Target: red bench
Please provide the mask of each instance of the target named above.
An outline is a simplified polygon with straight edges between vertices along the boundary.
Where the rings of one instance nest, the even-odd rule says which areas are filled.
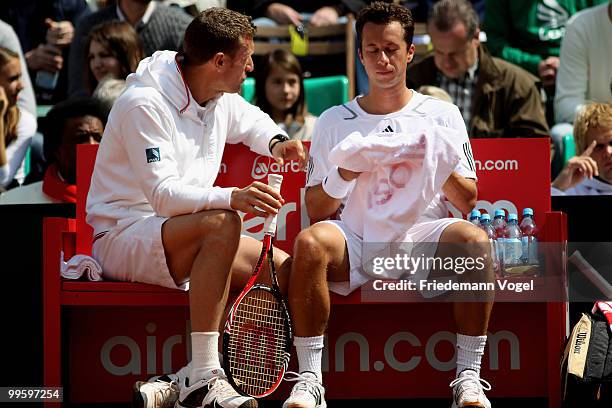
[[[78,172],[79,194],[76,219],[46,218],[44,223],[44,385],[67,387],[64,398],[76,402],[124,402],[129,400],[131,381],[167,370],[166,364],[176,370],[187,358],[176,353],[178,349],[188,351],[188,329],[181,330],[187,317],[188,296],[184,292],[138,283],[65,281],[60,278],[59,255],[63,249],[66,258],[76,253],[91,254],[92,229],[84,222],[86,195],[97,149],[90,146],[79,146]],[[449,304],[414,303],[402,304],[378,302],[364,304],[358,291],[347,297],[332,296],[333,309],[324,364],[329,398],[406,398],[449,397],[448,382],[454,354],[452,313]],[[549,397],[549,407],[558,407],[560,384],[558,369],[559,358],[566,333],[566,305],[560,302],[542,303],[499,303],[495,306],[490,329],[490,346],[483,362],[483,377],[493,381],[492,397]],[[542,241],[563,242],[567,240],[565,214],[549,211],[551,205],[532,195],[515,194],[514,203],[535,208]],[[292,238],[303,224],[297,185],[285,182],[283,192],[287,203],[285,237],[279,236],[279,246],[289,249]],[[260,160],[242,146],[229,146],[224,161],[231,171],[248,178],[251,173],[259,178]],[[507,160],[498,151],[500,140],[479,140],[473,144],[475,156],[495,160]],[[82,386],[93,377],[103,377],[106,394],[94,393]],[[548,152],[548,142],[529,140],[529,149],[541,158]],[[490,185],[489,176],[479,173],[481,193],[497,188]],[[527,175],[542,174],[542,169],[525,164]],[[525,145],[515,144],[507,155],[525,151]],[[229,172],[222,167],[219,184],[226,183]],[[257,223],[245,223],[245,228],[256,228]],[[372,387],[354,387],[366,381]],[[61,366],[68,360],[68,374]],[[538,188],[551,181],[545,177]],[[68,347],[71,357],[63,359]],[[69,311],[62,322],[62,310]],[[278,398],[285,394],[281,389]]]

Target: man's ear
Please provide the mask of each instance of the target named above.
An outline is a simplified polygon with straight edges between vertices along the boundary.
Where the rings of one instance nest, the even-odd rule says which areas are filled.
[[[415,45],[413,44],[412,43],[408,49],[408,57],[407,61],[408,63],[412,62],[413,59],[415,54]]]
[[[213,57],[213,60],[215,68],[218,69],[222,69],[225,64],[227,63],[225,54],[221,52],[217,52]]]

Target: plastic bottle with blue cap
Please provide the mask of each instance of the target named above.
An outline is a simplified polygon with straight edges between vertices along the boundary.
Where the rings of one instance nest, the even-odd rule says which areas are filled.
[[[475,209],[471,211],[469,215],[469,221],[473,224],[477,226],[480,226],[480,220],[481,214],[479,210]]]
[[[520,224],[520,228],[522,233],[522,259],[524,264],[533,265],[538,265],[538,247],[537,236],[538,230],[534,220],[534,213],[532,208],[525,208],[522,214],[523,218]]]
[[[508,221],[504,233],[504,263],[505,269],[522,265],[522,240],[521,242],[522,234],[518,222],[518,218],[517,214],[512,213],[508,215]]]

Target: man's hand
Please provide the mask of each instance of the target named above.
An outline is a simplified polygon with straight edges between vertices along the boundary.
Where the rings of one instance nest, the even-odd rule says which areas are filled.
[[[71,43],[74,36],[74,27],[70,21],[61,21],[57,22],[49,18],[45,19],[45,23],[48,28],[46,39],[47,44],[54,45],[60,47],[69,45]]]
[[[272,154],[275,160],[280,164],[284,164],[285,160],[296,161],[298,162],[300,170],[304,170],[307,164],[308,158],[307,152],[300,140],[288,140],[283,142],[279,142],[275,144],[272,150]]]
[[[339,16],[337,9],[329,6],[325,6],[318,9],[314,14],[310,22],[314,26],[324,26],[333,24],[337,23]]]
[[[25,54],[26,63],[31,70],[36,71],[42,70],[50,72],[56,72],[62,69],[63,63],[63,58],[61,54],[61,49],[56,46],[47,44],[41,44],[36,48],[31,50]]]
[[[551,56],[541,61],[538,66],[538,75],[542,81],[543,87],[550,87],[555,85],[556,78],[557,72],[559,65],[559,61],[560,61],[558,57]]]
[[[268,7],[266,11],[266,16],[279,24],[292,24],[296,26],[302,24],[303,16],[298,12],[294,9],[289,6],[279,3],[271,3]]]
[[[270,215],[275,215],[285,202],[279,193],[266,184],[259,182],[254,182],[245,188],[233,190],[230,201],[231,208],[235,210],[253,214],[264,218]]]
[[[597,161],[590,157],[597,143],[595,139],[581,155],[571,158],[566,166],[557,177],[552,184],[552,186],[560,190],[564,191],[580,183],[587,176],[590,180],[594,176],[599,176]]]

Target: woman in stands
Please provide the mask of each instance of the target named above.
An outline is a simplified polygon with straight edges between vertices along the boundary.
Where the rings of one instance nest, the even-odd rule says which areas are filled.
[[[292,54],[283,50],[275,50],[264,57],[256,72],[255,97],[255,104],[271,116],[274,121],[293,139],[310,140],[316,117],[308,113],[305,101],[304,88],[301,67],[296,57]]]
[[[90,33],[85,43],[85,51],[88,56],[85,60],[84,73],[84,79],[86,87],[91,95],[100,81],[107,76],[118,79],[125,79],[130,73],[135,72],[138,64],[144,55],[141,41],[137,33],[129,23],[120,21],[110,21],[95,26]]]
[[[32,137],[36,130],[36,119],[27,111],[17,106],[17,98],[19,93],[24,87],[21,78],[21,66],[18,54],[4,47],[0,47],[0,192],[13,187],[21,183],[24,177],[24,159]]]
[[[574,139],[578,156],[571,158],[560,173],[552,183],[552,195],[612,195],[612,103],[597,103],[593,102],[584,106],[577,115],[574,124]]]

